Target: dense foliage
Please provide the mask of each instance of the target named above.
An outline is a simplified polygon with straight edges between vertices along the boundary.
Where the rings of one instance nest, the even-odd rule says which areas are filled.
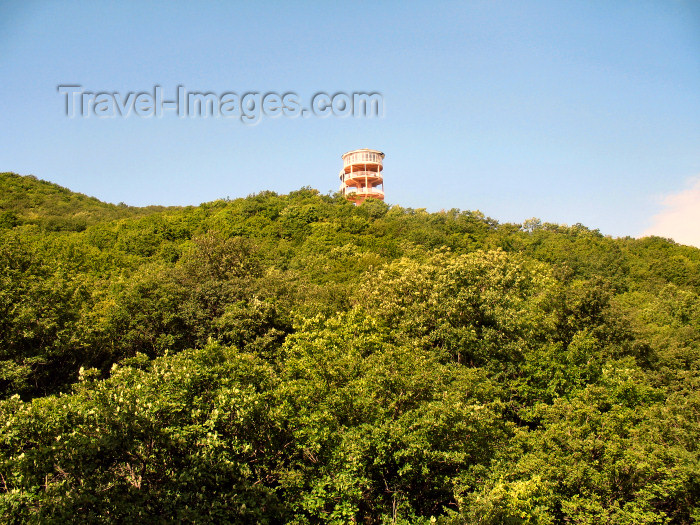
[[[270,192],[183,208],[135,208],[109,205],[34,178],[0,174],[0,520],[9,523],[248,523],[641,524],[689,524],[700,520],[700,250],[659,238],[613,239],[579,225],[569,227],[530,220],[523,224],[500,224],[478,212],[413,210],[371,200],[358,207],[308,188],[281,196]]]

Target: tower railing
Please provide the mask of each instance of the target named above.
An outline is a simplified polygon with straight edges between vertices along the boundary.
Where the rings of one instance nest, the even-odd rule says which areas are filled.
[[[347,173],[341,173],[340,176],[341,180],[343,181],[356,178],[382,178],[382,173],[375,171],[371,171],[358,171]]]
[[[344,190],[345,194],[357,193],[358,194],[375,194],[384,195],[384,190],[377,187],[372,188],[368,187],[364,188],[350,187],[346,187]]]

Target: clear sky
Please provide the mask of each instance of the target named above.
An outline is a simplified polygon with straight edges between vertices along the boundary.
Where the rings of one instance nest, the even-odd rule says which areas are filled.
[[[34,175],[106,201],[133,204],[192,204],[267,190],[283,193],[309,185],[324,193],[337,190],[342,153],[362,146],[385,151],[385,186],[388,203],[417,208],[479,210],[500,221],[521,222],[531,217],[567,224],[581,223],[615,236],[656,233],[700,246],[700,1],[605,1],[463,2],[231,2],[5,2],[0,5],[0,170]],[[179,84],[189,91],[296,93],[304,106],[316,92],[379,92],[384,97],[383,117],[264,117],[254,126],[233,118],[179,118],[172,112],[159,117],[67,117],[58,85],[80,84],[85,91],[114,93],[147,92],[160,85],[166,98],[173,98]]]

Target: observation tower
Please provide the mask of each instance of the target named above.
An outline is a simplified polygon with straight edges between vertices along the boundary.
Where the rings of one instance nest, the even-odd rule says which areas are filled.
[[[384,153],[377,150],[364,148],[347,152],[342,155],[343,163],[343,168],[340,172],[339,177],[341,182],[340,191],[349,201],[360,204],[368,198],[373,198],[384,200],[383,175],[382,174]]]

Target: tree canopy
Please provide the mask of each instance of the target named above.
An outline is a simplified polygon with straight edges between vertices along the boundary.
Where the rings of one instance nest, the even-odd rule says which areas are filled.
[[[306,187],[284,196],[269,192],[186,207],[134,207],[108,204],[34,178],[4,172],[0,177],[0,515],[6,523],[205,523],[682,524],[700,521],[700,250],[660,238],[612,238],[580,225],[564,226],[531,219],[522,224],[499,223],[477,211],[450,210],[431,213],[370,200],[360,206]]]

